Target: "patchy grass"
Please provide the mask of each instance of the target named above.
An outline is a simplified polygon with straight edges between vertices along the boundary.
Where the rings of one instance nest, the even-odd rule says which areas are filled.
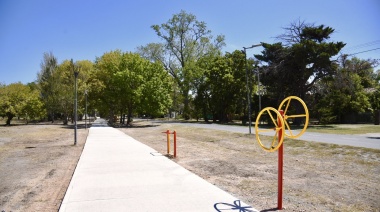
[[[376,133],[380,133],[380,125],[360,124],[354,124],[350,125],[346,124],[341,124],[343,125],[309,125],[307,131],[308,132],[328,133],[335,134],[357,134]]]
[[[277,203],[277,152],[269,153],[262,150],[253,135],[170,124],[171,123],[153,125],[149,122],[136,122],[135,125],[146,125],[151,127],[143,127],[123,128],[122,131],[161,153],[166,153],[166,136],[160,132],[168,129],[177,131],[177,158],[173,159],[177,163],[247,203],[260,210],[269,210],[275,207]],[[284,154],[284,197],[283,206],[290,211],[377,211],[380,206],[378,199],[380,192],[379,182],[380,178],[380,150],[343,146],[332,144],[285,139]]]

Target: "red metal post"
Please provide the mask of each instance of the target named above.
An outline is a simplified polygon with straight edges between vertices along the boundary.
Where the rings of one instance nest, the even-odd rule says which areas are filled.
[[[282,210],[283,190],[283,151],[284,141],[279,148],[278,151],[278,205],[277,209],[280,210]],[[282,122],[278,121],[278,124],[281,128],[279,132],[279,142],[282,138],[282,128],[281,123]],[[284,116],[284,114],[283,110],[281,110],[279,111],[283,119]]]
[[[174,136],[174,159],[176,156],[176,148],[177,150],[176,143],[176,131],[173,132]]]

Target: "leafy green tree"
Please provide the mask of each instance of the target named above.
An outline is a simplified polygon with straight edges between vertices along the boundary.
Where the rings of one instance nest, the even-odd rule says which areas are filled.
[[[57,83],[56,87],[58,88],[55,94],[55,100],[57,103],[54,109],[55,113],[60,113],[64,125],[68,125],[68,117],[73,116],[74,98],[74,82],[73,65],[70,60],[64,60],[61,64],[57,65],[57,67],[54,73],[54,77],[57,79],[53,82]]]
[[[79,69],[78,82],[78,110],[80,114],[85,114],[86,98],[85,99],[86,94],[86,90],[88,94],[90,93],[90,88],[89,83],[91,75],[91,74],[94,70],[94,64],[92,61],[86,60],[78,60],[80,61],[76,61],[76,64]],[[91,96],[88,95],[88,99],[87,105],[88,107],[88,113],[90,113],[89,111],[93,111],[97,105],[93,104],[92,105]]]
[[[41,115],[42,104],[38,99],[39,94],[37,90],[32,91],[30,87],[21,83],[13,83],[6,86],[4,85],[0,86],[0,114],[7,116],[6,125],[10,125],[13,118],[17,116],[26,118],[29,116],[33,118]]]
[[[144,83],[142,87],[142,94],[143,98],[141,100],[140,106],[138,111],[139,113],[150,114],[154,116],[158,116],[166,113],[168,109],[172,103],[171,95],[172,91],[172,82],[170,77],[164,69],[163,69],[161,64],[157,63],[152,63],[148,61],[144,61],[145,65],[144,72],[143,70]]]
[[[130,124],[132,116],[134,112],[155,115],[163,114],[169,107],[171,103],[170,95],[171,89],[170,77],[160,63],[153,63],[141,57],[140,55],[132,53],[124,53],[119,50],[106,53],[101,57],[97,59],[95,66],[94,78],[90,80],[91,92],[92,98],[97,98],[103,112],[109,112],[111,122],[114,115],[118,113],[123,114],[125,111],[128,115],[127,124]]]
[[[34,120],[38,118],[42,118],[46,116],[46,113],[45,106],[40,97],[40,91],[37,84],[33,82],[34,83],[28,83],[27,87],[28,86],[30,90],[30,92],[27,97],[26,102],[27,102],[22,111],[25,116],[26,120]]]
[[[351,59],[347,59],[347,55],[342,55],[342,57],[341,66],[349,72],[352,73],[358,74],[358,75],[361,79],[361,85],[365,88],[371,88],[375,87],[378,83],[376,79],[377,76],[373,68],[375,66],[378,64],[377,60],[373,60],[369,59],[366,60],[357,58],[358,57],[354,57]]]
[[[77,81],[78,89],[78,96],[79,114],[84,114],[84,99],[85,101],[84,92],[88,89],[87,82],[89,79],[90,73],[93,68],[93,63],[87,60],[77,61],[75,63],[71,60],[65,60],[59,65],[56,57],[51,53],[44,53],[44,57],[41,66],[41,70],[38,74],[38,80],[37,80],[43,102],[44,102],[50,121],[51,119],[53,123],[56,115],[61,116],[64,125],[68,124],[68,118],[71,116],[74,121],[74,89],[75,80],[74,73],[74,69],[79,72]]]
[[[54,123],[54,116],[57,111],[59,104],[58,98],[60,98],[58,94],[59,90],[60,90],[59,77],[56,72],[58,65],[58,61],[56,57],[51,53],[44,53],[43,60],[40,65],[41,69],[37,77],[37,82],[40,87],[41,97],[44,103],[50,120]]]
[[[340,70],[335,76],[329,78],[326,83],[326,89],[325,89],[321,99],[317,106],[319,108],[318,111],[321,117],[321,121],[326,123],[331,122],[337,122],[341,123],[348,122],[352,122],[349,120],[345,120],[346,115],[356,114],[360,112],[364,112],[370,106],[368,97],[365,92],[363,87],[361,84],[361,79],[359,75],[354,73],[349,74],[344,72],[344,70]]]
[[[278,36],[286,43],[263,44],[264,49],[261,55],[254,55],[257,59],[265,63],[265,70],[261,78],[264,85],[268,85],[267,89],[274,99],[280,101],[285,97],[291,95],[296,95],[303,99],[307,96],[305,95],[310,92],[317,81],[325,77],[333,75],[337,68],[337,63],[330,59],[339,53],[339,51],[346,45],[342,42],[328,42],[331,35],[335,31],[333,28],[322,25],[316,26],[310,24],[306,24],[302,22],[292,23],[286,30],[285,34]]]
[[[194,101],[197,111],[202,114],[207,122],[211,114],[215,122],[217,118],[220,122],[226,122],[231,121],[233,115],[237,113],[240,114],[244,112],[244,108],[246,104],[246,87],[245,64],[245,55],[240,51],[236,51],[232,53],[228,53],[224,56],[210,57],[205,57],[199,60],[197,66],[202,69],[205,74],[195,82],[196,86],[196,96]]]
[[[95,70],[92,74],[89,81],[91,101],[92,103],[97,105],[99,112],[103,114],[109,114],[109,120],[112,122],[114,114],[120,110],[117,108],[119,105],[119,99],[120,93],[119,88],[113,77],[117,72],[119,68],[122,53],[119,49],[115,51],[107,52],[100,57],[96,59],[95,64]]]
[[[153,25],[152,27],[158,36],[163,40],[163,44],[149,44],[145,47],[140,47],[139,50],[146,58],[161,62],[167,71],[171,74],[181,91],[184,102],[184,108],[183,115],[187,120],[190,116],[190,91],[192,88],[192,83],[197,76],[200,76],[204,73],[197,73],[195,66],[196,61],[208,54],[214,54],[221,51],[220,50],[224,43],[224,36],[218,35],[214,41],[210,30],[207,29],[205,22],[198,21],[194,15],[181,10],[181,13],[176,14],[166,23],[159,25]]]
[[[380,69],[375,73],[374,78],[374,84],[373,89],[369,90],[371,91],[369,97],[371,105],[371,109],[376,113],[375,111],[379,111],[380,109]]]
[[[341,65],[333,76],[324,78],[319,84],[318,82],[319,88],[315,95],[318,101],[316,106],[322,122],[329,123],[329,122],[350,123],[355,122],[355,116],[359,113],[367,111],[371,108],[371,101],[372,95],[377,93],[372,91],[375,84],[375,79],[372,67],[368,60],[361,60],[357,58],[353,58],[349,60],[343,55],[341,61]]]

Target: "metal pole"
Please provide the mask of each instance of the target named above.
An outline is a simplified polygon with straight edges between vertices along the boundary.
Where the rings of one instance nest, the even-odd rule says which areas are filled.
[[[174,147],[174,152],[173,157],[176,158],[176,152],[177,154],[176,148],[177,150],[176,139],[176,131],[173,132],[174,136],[174,145],[173,149]]]
[[[87,129],[87,90],[85,90],[85,129]]]
[[[261,111],[261,89],[260,80],[260,76],[259,69],[257,69],[258,83],[258,88],[259,102],[259,111]]]
[[[78,144],[77,143],[77,83],[78,71],[76,70],[74,71],[75,79],[75,109],[74,118],[75,122],[74,131],[74,145]]]
[[[244,52],[245,56],[246,70],[246,80],[247,92],[248,110],[249,130],[249,134],[251,134],[251,128],[252,124],[251,117],[251,97],[250,99],[251,94],[249,86],[248,73],[248,63],[247,58],[246,49],[250,49],[255,47],[262,46],[262,44],[255,44],[257,45],[253,45],[250,47],[243,47]]]
[[[167,153],[169,156],[170,150],[170,131],[168,130],[166,131],[167,137]]]
[[[282,210],[283,206],[282,207],[283,193],[283,151],[284,141],[279,148],[278,151],[278,202],[277,200],[278,204],[277,210]],[[278,121],[278,124],[281,129],[280,129],[278,138],[279,140],[279,142],[282,138],[282,128],[281,123],[282,122]],[[281,110],[279,111],[283,119],[284,114],[283,110]],[[280,116],[279,118],[281,118]]]
[[[248,110],[249,129],[249,134],[251,134],[251,111],[250,104],[251,106],[250,92],[248,80],[248,63],[247,59],[246,50],[248,48],[243,47],[245,56],[246,75],[246,84],[247,94]]]

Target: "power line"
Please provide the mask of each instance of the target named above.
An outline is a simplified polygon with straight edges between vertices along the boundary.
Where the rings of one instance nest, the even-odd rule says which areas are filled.
[[[380,40],[377,40],[373,41],[365,43],[350,47],[344,50],[348,51],[352,51],[362,48],[369,47],[375,45],[380,44]]]
[[[358,52],[351,54],[347,54],[347,56],[350,56],[362,53],[373,51],[380,49],[380,47],[378,48],[372,49],[359,52]]]

